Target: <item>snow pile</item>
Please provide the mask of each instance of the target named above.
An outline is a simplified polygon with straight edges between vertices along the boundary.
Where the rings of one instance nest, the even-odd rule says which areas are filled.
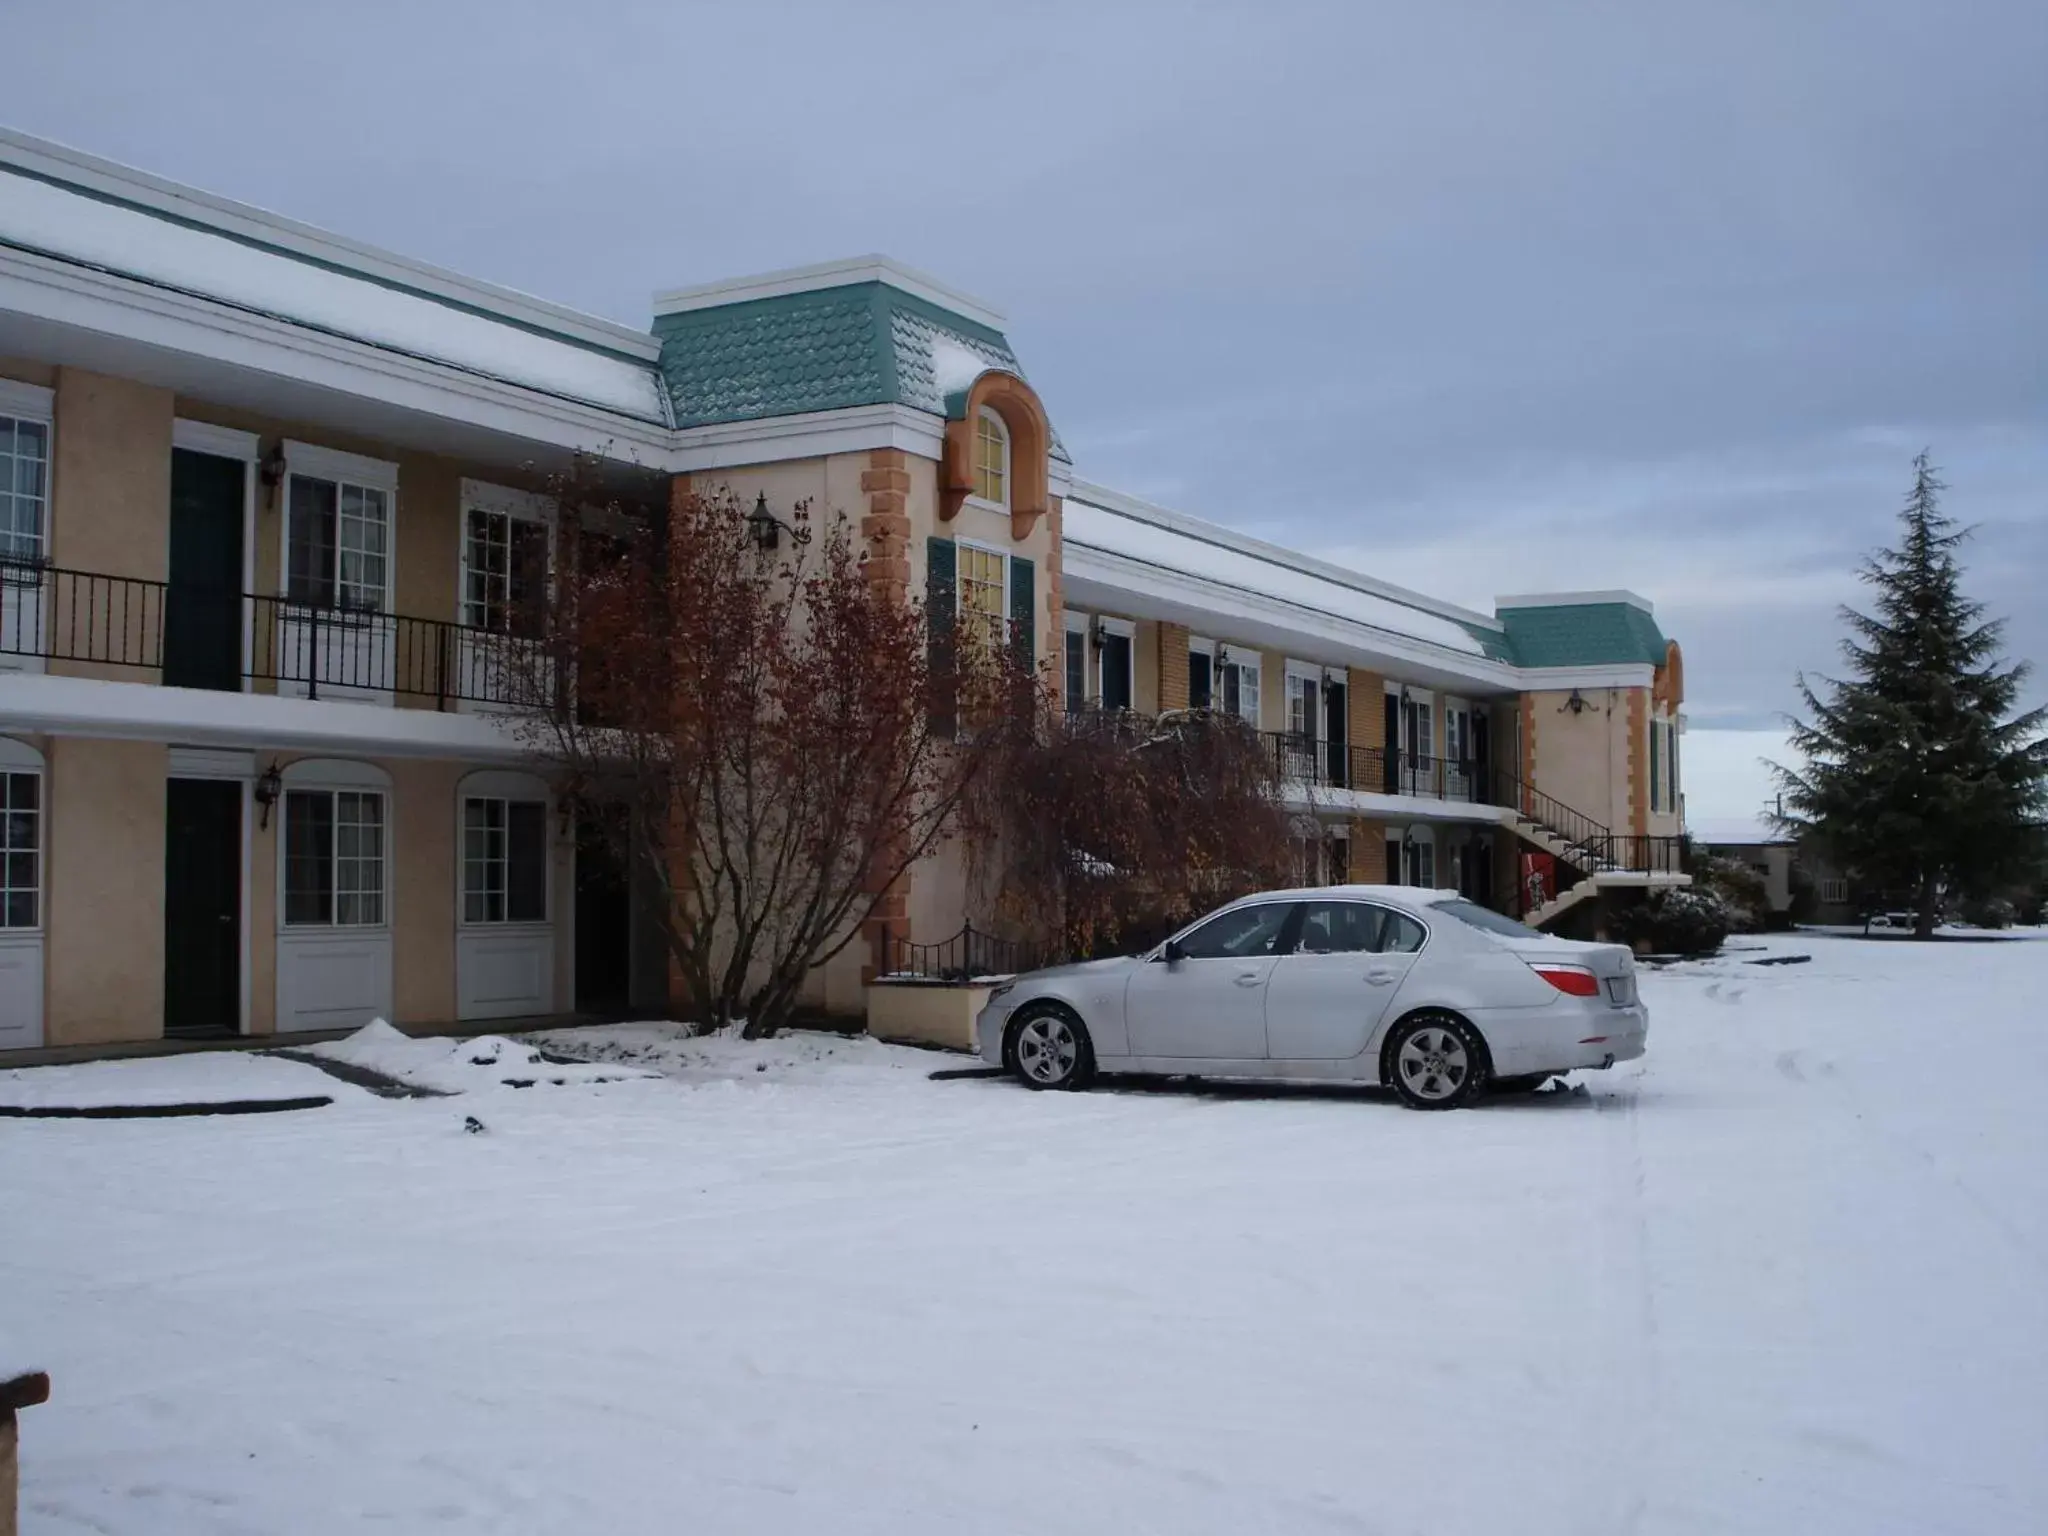
[[[630,1066],[602,1066],[554,1061],[533,1044],[490,1034],[467,1039],[408,1036],[380,1018],[342,1040],[304,1047],[306,1054],[365,1070],[409,1086],[453,1094],[489,1089],[598,1084],[652,1078],[659,1074]]]
[[[935,335],[932,344],[932,366],[935,388],[942,401],[948,395],[969,389],[982,374],[1000,366],[941,332]]]
[[[250,1052],[209,1050],[168,1056],[0,1071],[0,1105],[25,1108],[156,1107],[329,1096],[338,1098],[355,1091],[310,1066]]]

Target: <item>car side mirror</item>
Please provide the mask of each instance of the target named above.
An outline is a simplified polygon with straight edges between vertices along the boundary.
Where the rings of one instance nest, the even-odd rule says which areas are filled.
[[[1188,957],[1187,953],[1177,941],[1169,938],[1161,948],[1161,959],[1170,966]]]

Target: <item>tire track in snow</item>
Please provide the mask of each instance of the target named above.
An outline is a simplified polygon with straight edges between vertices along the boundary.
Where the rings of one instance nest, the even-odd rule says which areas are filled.
[[[1657,1366],[1658,1324],[1650,1269],[1646,1169],[1640,1137],[1638,1089],[1648,1070],[1639,1062],[1623,1069],[1628,1075],[1593,1097],[1604,1131],[1605,1186],[1600,1196],[1600,1224],[1603,1235],[1603,1278],[1610,1299],[1609,1351],[1613,1374],[1613,1412],[1618,1421],[1610,1435],[1618,1451],[1609,1463],[1618,1476],[1617,1502],[1604,1527],[1619,1536],[1633,1536],[1643,1528],[1661,1397]]]

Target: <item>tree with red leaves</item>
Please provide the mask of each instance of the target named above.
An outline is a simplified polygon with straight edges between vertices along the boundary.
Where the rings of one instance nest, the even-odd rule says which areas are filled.
[[[544,667],[563,680],[530,724],[540,751],[566,764],[581,797],[629,813],[608,818],[626,857],[651,874],[660,897],[655,904],[682,993],[711,1029],[739,1023],[749,1037],[771,1033],[790,1018],[808,974],[854,942],[890,892],[957,827],[963,802],[1032,711],[1030,683],[1011,658],[930,634],[922,608],[886,582],[872,581],[845,516],[797,507],[786,524],[749,516],[732,494],[675,490],[666,506],[620,507],[617,495],[591,497],[585,465],[559,495],[572,520],[626,530],[605,539],[580,538],[575,568],[558,579]]]

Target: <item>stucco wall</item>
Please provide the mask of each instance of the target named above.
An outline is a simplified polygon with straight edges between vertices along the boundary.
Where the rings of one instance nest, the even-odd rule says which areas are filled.
[[[71,368],[56,370],[50,497],[49,553],[53,564],[73,570],[160,581],[167,575],[169,486],[173,396],[170,391]],[[114,651],[138,658],[155,654],[156,624],[139,591],[119,610],[132,616],[126,634],[107,632],[110,596],[60,580],[53,590],[52,635],[104,635]],[[158,678],[156,669],[54,660],[48,664],[51,674],[148,681]],[[71,611],[88,603],[99,609],[97,623]]]
[[[393,1005],[400,1022],[443,1022],[456,1018],[455,934],[457,785],[467,770],[465,765],[442,761],[385,760],[378,764],[392,775],[391,876],[393,943]]]
[[[53,365],[32,360],[0,356],[0,378],[37,385],[47,388],[54,387],[57,372]]]
[[[1539,692],[1528,696],[1527,718],[1534,733],[1534,787],[1620,834],[1634,830],[1630,765],[1629,696],[1644,690],[1614,689],[1581,690],[1586,707],[1576,715],[1568,709],[1569,691]]]
[[[46,746],[48,809],[46,900],[46,1043],[53,1046],[156,1038],[161,1035],[164,991],[164,861],[168,748],[162,744],[55,738]]]

